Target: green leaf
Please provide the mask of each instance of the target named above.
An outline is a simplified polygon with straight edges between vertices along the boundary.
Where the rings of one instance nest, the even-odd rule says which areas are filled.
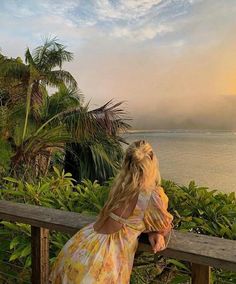
[[[55,166],[53,167],[54,171],[59,178],[61,176],[59,171]]]
[[[165,261],[169,264],[172,264],[181,269],[183,269],[189,272],[190,271],[188,267],[181,262],[175,259],[167,259],[167,261]]]
[[[13,238],[13,239],[10,244],[10,249],[12,249],[18,245],[21,239],[18,235],[17,237]]]
[[[23,257],[28,256],[31,252],[31,245],[27,245],[23,250],[20,256]]]
[[[31,265],[31,255],[29,255],[26,259],[24,266],[26,268],[30,267]]]
[[[195,217],[193,217],[193,220],[196,224],[201,225],[205,223],[206,221],[203,219]]]
[[[22,245],[21,247],[19,247],[16,251],[12,253],[9,259],[10,262],[15,260],[21,257],[22,250],[24,249]]]
[[[180,284],[187,283],[189,282],[186,282],[190,280],[190,276],[188,275],[187,275],[181,274],[183,275],[178,275],[174,277],[175,278],[171,280],[170,284]]]
[[[19,184],[17,183],[21,182],[16,179],[12,177],[6,177],[2,179],[15,183]]]
[[[203,210],[199,209],[197,210],[201,216],[202,215],[205,213]]]

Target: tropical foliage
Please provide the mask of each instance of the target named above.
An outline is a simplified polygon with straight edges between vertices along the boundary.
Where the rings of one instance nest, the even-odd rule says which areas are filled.
[[[236,232],[235,228],[236,220],[236,199],[234,193],[229,194],[213,191],[208,191],[206,187],[198,187],[192,180],[188,186],[180,186],[171,181],[167,181],[163,180],[163,186],[170,200],[170,210],[174,217],[175,229],[183,231],[191,231],[236,240]],[[0,198],[3,199],[38,205],[86,214],[95,215],[100,211],[106,200],[112,180],[111,179],[103,185],[85,179],[81,184],[74,185],[71,174],[60,171],[54,167],[54,175],[50,177],[40,178],[37,183],[24,182],[13,178],[6,178],[0,189]],[[153,283],[153,281],[161,281],[156,283],[187,283],[190,276],[190,267],[188,263],[179,261],[174,259],[167,259],[159,256],[154,258],[152,254],[142,253],[136,257],[135,264],[132,275],[131,283]],[[9,261],[16,266],[25,267],[21,272],[26,278],[29,273],[29,267],[31,262],[30,253],[30,241],[29,226],[17,223],[13,224],[8,222],[1,222],[2,227],[0,231],[0,250],[4,252],[0,254],[0,269],[9,274],[8,266],[2,264]],[[51,263],[69,236],[61,233],[51,232],[51,243],[50,247],[51,259]],[[224,283],[224,280],[234,284],[236,280],[236,274],[216,269],[213,272],[213,283]],[[12,273],[18,271],[14,269]]]
[[[125,142],[119,136],[120,132],[126,131],[129,126],[125,121],[125,115],[120,103],[114,103],[110,101],[96,109],[90,110],[89,104],[84,103],[83,97],[77,86],[77,82],[70,73],[62,68],[64,62],[70,62],[73,58],[73,54],[66,50],[65,46],[61,44],[54,38],[45,41],[43,45],[36,48],[31,52],[28,47],[25,53],[25,62],[20,58],[8,58],[0,53],[0,144],[2,148],[0,166],[0,174],[24,178],[26,180],[45,175],[51,170],[53,165],[63,165],[79,181],[86,177],[93,180],[97,179],[102,182],[115,174],[122,156],[121,142]],[[54,93],[49,94],[48,87],[53,87]]]

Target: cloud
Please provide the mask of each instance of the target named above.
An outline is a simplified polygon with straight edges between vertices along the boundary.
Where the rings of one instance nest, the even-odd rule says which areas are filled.
[[[148,14],[151,9],[155,6],[156,6],[162,2],[161,0],[138,1],[132,0],[128,1],[124,0],[118,1],[98,0],[100,1],[97,1],[96,10],[98,17],[99,20],[109,20],[107,19],[116,20],[134,20],[147,14]]]
[[[90,27],[94,27],[99,35],[101,33],[106,36],[108,35],[112,38],[122,37],[136,40],[134,41],[152,40],[157,36],[169,32],[173,30],[171,23],[174,19],[182,16],[187,13],[192,5],[190,0],[182,0],[178,1],[172,0],[142,0],[138,1],[130,0],[122,0],[112,1],[106,0],[88,1],[82,0],[78,1],[72,0],[64,1],[60,0],[56,1],[47,0],[37,1],[27,1],[2,0],[0,14],[4,18],[9,22],[12,17],[17,23],[22,23],[26,32],[31,27],[24,24],[28,20],[33,22],[41,20],[42,25],[47,17],[49,22],[51,17],[58,21],[60,19],[63,24],[72,28],[76,27],[81,31]],[[53,27],[48,26],[48,31],[53,33]],[[95,33],[91,32],[91,37],[95,37]],[[41,29],[40,24],[37,29]]]
[[[158,35],[162,35],[169,32],[173,31],[172,27],[165,25],[162,24],[158,25],[151,25],[142,27],[138,29],[129,29],[126,27],[116,27],[112,30],[110,34],[114,37],[121,38],[127,38],[131,40],[137,41],[141,41],[153,39]]]
[[[58,37],[75,55],[75,61],[64,65],[76,78],[87,99],[92,99],[92,106],[98,106],[112,98],[126,101],[127,110],[134,119],[134,127],[164,127],[199,126],[204,127],[205,122],[210,127],[234,127],[234,111],[232,107],[236,104],[223,96],[228,95],[233,96],[236,92],[236,61],[234,48],[236,41],[234,29],[236,22],[236,0],[210,0],[206,1],[200,0],[121,0],[117,1],[99,0],[54,1],[48,0],[37,1],[31,0],[17,1],[9,0],[1,0],[0,5],[0,46],[5,54],[12,56],[23,55],[27,45],[32,49],[42,43],[42,38],[49,35]]]

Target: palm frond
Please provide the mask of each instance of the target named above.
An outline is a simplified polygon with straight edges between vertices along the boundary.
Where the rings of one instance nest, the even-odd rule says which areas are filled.
[[[64,83],[65,84],[70,88],[74,89],[77,88],[77,83],[73,76],[70,73],[70,72],[63,70],[54,70],[45,74],[44,78],[44,82],[49,85],[54,86],[59,86]]]
[[[41,131],[37,131],[25,139],[24,142],[17,147],[13,156],[12,157],[12,169],[15,173],[17,175],[21,174],[21,168],[24,172],[30,167],[31,169],[35,167],[35,163],[36,163],[39,156],[46,161],[50,158],[52,153],[56,151],[63,152],[65,143],[71,142],[71,137],[69,133],[68,133],[63,125],[52,128],[46,128]],[[35,172],[34,170],[30,172]]]
[[[108,177],[114,176],[119,168],[123,153],[122,149],[118,142],[107,137],[103,137],[99,140],[97,139],[92,141],[86,141],[83,143],[78,143],[68,144],[66,149],[65,164],[65,170],[71,172],[74,178],[79,182],[86,178],[87,178],[93,181],[97,180],[100,182],[104,182],[110,178]]]
[[[62,64],[65,62],[70,62],[73,58],[73,54],[70,52],[65,50],[65,47],[60,47],[59,49],[57,45],[57,49],[51,50],[47,55],[47,59],[46,64],[52,69],[58,66],[61,68],[62,68]]]
[[[71,140],[71,135],[68,133],[63,125],[59,125],[59,126],[52,128],[48,128],[44,129],[41,131],[37,131],[29,137],[28,138],[24,143],[24,151],[30,154],[30,152],[32,153],[36,153],[41,150],[44,149],[51,147],[49,148],[60,148],[64,149],[64,144],[70,142]]]
[[[125,131],[130,126],[125,122],[123,117],[125,113],[120,107],[122,102],[114,104],[110,101],[98,109],[89,111],[89,104],[79,109],[78,108],[71,113],[67,117],[70,127],[70,131],[74,134],[75,142],[67,145],[67,149],[65,161],[65,169],[71,172],[76,180],[81,181],[82,178],[88,178],[92,180],[98,180],[102,182],[115,175],[121,161],[123,155],[123,151],[120,143],[125,143],[125,140],[118,136],[121,130]]]
[[[25,54],[25,60],[26,64],[32,65],[32,66],[36,67],[36,63],[35,63],[30,51],[29,48],[27,48]]]
[[[110,136],[119,139],[119,134],[128,130],[131,126],[124,121],[129,119],[123,117],[126,113],[121,109],[116,108],[122,104],[122,102],[111,105],[111,101],[110,101],[100,108],[90,111],[88,110],[89,104],[72,109],[64,112],[65,122],[68,128],[73,134],[74,138],[78,141],[87,141],[99,137],[98,139],[103,136]],[[125,142],[121,138],[120,141]]]
[[[50,70],[57,66],[62,67],[63,62],[68,62],[72,60],[73,59],[73,55],[71,52],[67,51],[65,46],[61,44],[57,41],[57,38],[53,38],[51,39],[46,39],[45,43],[41,46],[37,47],[34,51],[34,58],[35,62],[39,65],[40,69],[45,71]]]
[[[42,117],[43,121],[44,121],[59,113],[61,113],[79,107],[81,104],[81,96],[78,90],[79,89],[68,88],[63,85],[61,85],[58,91],[54,93],[50,96],[45,97],[44,103],[41,109],[42,113],[45,113]]]
[[[91,139],[95,139],[96,133],[98,133],[99,128],[97,123],[93,116],[88,112],[86,107],[80,106],[72,110],[65,113],[64,121],[67,126],[69,132],[70,131],[71,132],[76,142],[77,141],[81,141],[79,142],[87,141]]]
[[[55,37],[53,38],[46,38],[46,39],[43,45],[38,47],[34,49],[33,56],[34,62],[41,68],[43,67],[47,58],[47,53],[48,49],[54,45],[54,42],[58,39]]]
[[[101,127],[103,129],[109,134],[112,135],[117,135],[119,131],[120,132],[124,132],[128,130],[131,126],[125,121],[131,120],[125,117],[126,114],[125,111],[121,108],[119,107],[121,106],[123,102],[119,102],[114,104],[112,100],[111,100],[107,102],[107,103],[100,107],[96,109],[90,111],[90,114],[92,114],[96,120],[97,122]]]

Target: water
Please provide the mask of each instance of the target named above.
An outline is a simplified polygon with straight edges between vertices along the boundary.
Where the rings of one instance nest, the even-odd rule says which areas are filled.
[[[236,192],[236,133],[230,132],[185,132],[181,131],[173,132],[164,132],[158,131],[148,132],[144,131],[142,132],[136,132],[125,134],[124,136],[128,142],[130,142],[141,139],[147,140],[152,146],[159,160],[161,176],[165,179],[169,179],[181,184],[187,185],[192,179],[200,186],[206,186],[212,189],[216,189],[225,192]]]

